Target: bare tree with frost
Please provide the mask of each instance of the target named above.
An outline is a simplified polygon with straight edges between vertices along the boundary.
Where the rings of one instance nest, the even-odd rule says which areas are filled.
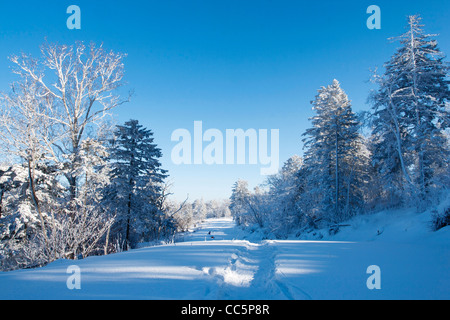
[[[78,195],[78,189],[80,176],[81,148],[83,142],[87,137],[88,130],[97,128],[103,118],[114,108],[127,101],[122,99],[114,92],[123,85],[124,68],[123,61],[126,55],[105,50],[102,46],[98,47],[93,44],[87,47],[82,42],[74,46],[46,44],[41,47],[41,59],[35,59],[28,55],[13,56],[11,60],[14,64],[14,71],[24,81],[33,83],[39,90],[43,99],[47,100],[45,117],[53,122],[52,129],[53,135],[60,138],[51,143],[54,156],[58,164],[62,166],[65,178],[68,184],[68,190],[73,201]]]
[[[110,110],[127,101],[121,99],[116,90],[123,85],[124,68],[123,64],[124,54],[109,52],[92,44],[87,47],[81,42],[71,46],[65,45],[46,44],[41,47],[41,57],[37,59],[25,54],[11,57],[14,66],[12,71],[19,76],[19,80],[12,85],[11,93],[2,95],[0,103],[2,110],[0,136],[3,147],[27,171],[27,178],[24,183],[25,199],[20,202],[21,212],[39,217],[41,233],[23,236],[23,233],[10,235],[8,245],[14,244],[15,248],[9,252],[16,252],[20,249],[26,261],[36,257],[41,257],[37,265],[62,257],[75,258],[88,255],[94,251],[113,221],[113,214],[105,212],[99,205],[102,195],[101,189],[108,184],[109,171],[107,161],[108,154],[101,136],[107,135],[103,120]],[[1,191],[4,198],[5,191]]]

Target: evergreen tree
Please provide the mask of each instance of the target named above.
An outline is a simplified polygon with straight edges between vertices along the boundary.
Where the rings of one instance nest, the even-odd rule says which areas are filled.
[[[306,150],[304,161],[307,179],[306,197],[313,198],[315,203],[311,208],[313,215],[335,222],[341,221],[362,207],[364,203],[364,186],[366,180],[364,176],[364,167],[367,157],[364,153],[363,139],[359,133],[360,124],[352,110],[350,101],[336,79],[329,87],[322,87],[312,104],[317,114],[312,119],[313,127],[306,131],[304,141]],[[310,199],[306,201],[311,203]]]
[[[243,180],[238,180],[234,185],[232,190],[232,194],[230,198],[230,210],[233,217],[237,224],[241,225],[245,224],[248,220],[249,205],[251,194],[248,188],[248,182]]]
[[[152,131],[144,128],[137,120],[131,120],[122,125],[117,126],[111,152],[112,169],[111,174],[111,185],[109,189],[109,196],[113,209],[116,213],[116,232],[121,234],[125,243],[125,248],[135,245],[138,241],[147,241],[159,234],[159,230],[165,222],[158,201],[162,191],[162,187],[167,171],[162,169],[160,159],[162,155],[161,151],[154,142]]]
[[[267,179],[267,183],[269,186],[268,197],[270,205],[270,224],[271,230],[276,236],[281,237],[285,236],[293,227],[297,226],[301,223],[299,214],[298,201],[300,197],[301,190],[300,171],[303,166],[303,159],[296,155],[287,160],[278,174],[271,176]]]
[[[449,83],[447,79],[448,67],[443,61],[444,57],[432,35],[423,33],[420,16],[409,16],[408,21],[408,31],[398,38],[401,46],[385,66],[386,71],[383,76],[375,78],[379,85],[378,91],[372,95],[374,115],[373,125],[374,143],[374,161],[380,173],[386,181],[394,184],[400,191],[411,189],[414,195],[420,195],[420,199],[425,199],[431,190],[436,184],[435,173],[440,170],[448,171],[449,150],[445,136],[445,130],[449,127],[446,103],[450,97]]]

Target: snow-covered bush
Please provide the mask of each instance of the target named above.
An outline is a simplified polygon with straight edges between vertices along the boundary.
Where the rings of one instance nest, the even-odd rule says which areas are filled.
[[[444,192],[445,198],[437,207],[432,213],[432,218],[431,222],[433,230],[437,231],[438,230],[450,225],[450,192]]]

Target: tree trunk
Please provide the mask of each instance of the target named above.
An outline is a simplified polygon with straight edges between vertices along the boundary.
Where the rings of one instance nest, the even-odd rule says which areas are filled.
[[[70,175],[68,179],[70,191],[70,197],[71,201],[74,201],[76,198],[76,182],[77,178],[75,177],[76,176]]]
[[[4,190],[0,188],[0,220],[2,217],[2,204],[4,192]]]
[[[34,173],[31,167],[32,162],[30,158],[28,160],[28,173],[30,185],[31,196],[41,221],[43,235],[45,240],[46,249],[48,250],[49,248],[49,242],[45,225],[45,222],[41,211],[40,208],[39,202],[36,193],[35,188]]]
[[[351,184],[353,179],[354,167],[355,163],[353,163],[349,178],[348,179],[347,193],[346,202],[345,213],[346,217],[344,218],[348,218],[349,217],[350,207],[350,200],[351,188]]]
[[[125,243],[126,247],[125,249],[127,252],[130,242],[130,238],[129,240],[130,234],[130,226],[131,208],[131,191],[129,194],[127,208],[127,215],[126,232]],[[132,183],[132,180],[129,182]]]
[[[335,167],[335,218],[339,218],[339,158],[338,151],[339,153],[338,146],[339,141],[338,137],[338,133],[336,130],[335,154],[336,152]]]
[[[104,254],[105,256],[108,255],[108,250],[109,242],[110,232],[111,226],[109,226],[107,232],[105,242],[104,250]]]
[[[392,92],[389,87],[389,101],[390,109],[388,109],[392,120],[395,126],[393,129],[391,125],[391,130],[392,130],[396,139],[396,144],[397,152],[399,157],[402,170],[404,177],[408,183],[408,184],[412,186],[413,184],[407,170],[406,166],[404,162],[403,154],[401,137],[400,126],[398,122],[396,106],[392,100]]]

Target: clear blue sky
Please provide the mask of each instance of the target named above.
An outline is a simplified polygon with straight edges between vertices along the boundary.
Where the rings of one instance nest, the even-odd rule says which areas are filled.
[[[294,154],[302,154],[301,134],[310,126],[308,119],[312,115],[310,102],[320,87],[331,83],[334,78],[338,79],[352,101],[355,111],[367,109],[366,100],[371,85],[367,83],[372,68],[379,67],[390,58],[398,44],[390,42],[386,39],[404,33],[407,15],[421,13],[427,32],[441,34],[438,38],[442,51],[450,54],[450,31],[448,20],[450,13],[450,0],[413,1],[409,0],[297,1],[232,0],[228,1],[131,1],[84,0],[10,1],[0,0],[0,90],[7,91],[9,83],[15,79],[9,69],[8,56],[22,51],[38,55],[39,46],[47,38],[49,42],[70,43],[80,40],[102,43],[106,49],[128,53],[125,63],[127,84],[124,90],[135,89],[135,95],[130,103],[115,110],[116,120],[121,123],[133,117],[155,132],[156,141],[164,152],[163,165],[170,172],[174,195],[183,200],[189,192],[191,200],[202,197],[206,199],[229,197],[232,185],[238,178],[247,179],[252,187],[265,180],[260,174],[260,166],[214,166],[174,165],[169,157],[175,143],[169,140],[174,129],[185,128],[192,132],[194,120],[202,120],[204,128],[231,129],[280,129],[280,157],[281,163]],[[370,30],[366,27],[367,7],[374,4],[381,8],[382,30]],[[81,8],[82,30],[68,30],[66,8],[73,3]]]

